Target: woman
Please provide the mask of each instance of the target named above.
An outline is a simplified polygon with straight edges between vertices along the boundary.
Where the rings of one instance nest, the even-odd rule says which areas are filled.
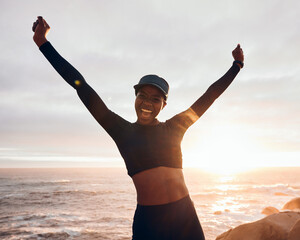
[[[166,106],[169,86],[165,80],[155,75],[146,75],[134,86],[136,95],[135,108],[138,120],[134,123],[130,123],[108,109],[106,105],[92,88],[86,82],[80,73],[63,58],[57,52],[47,40],[46,36],[50,29],[49,25],[41,16],[33,25],[34,34],[33,39],[41,51],[56,70],[76,91],[82,101],[96,120],[114,140],[126,164],[128,174],[133,180],[137,194],[137,206],[134,217],[133,228],[133,240],[147,239],[156,240],[200,240],[205,238],[194,207],[185,184],[182,169],[181,141],[185,132],[210,106],[225,90],[230,84],[243,66],[243,52],[239,44],[233,52],[234,61],[232,66],[223,77],[210,86],[206,92],[187,110],[174,116],[165,122],[158,122],[157,117],[161,110]]]

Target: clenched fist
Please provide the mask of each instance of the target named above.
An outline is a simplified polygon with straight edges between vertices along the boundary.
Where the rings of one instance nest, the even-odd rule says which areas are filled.
[[[39,48],[43,43],[47,42],[47,41],[46,37],[49,31],[50,31],[50,27],[47,23],[43,18],[44,17],[39,16],[37,20],[33,23],[32,29],[34,33],[33,39],[34,41],[38,46]]]
[[[243,51],[239,43],[236,48],[232,51],[232,55],[234,59],[234,60],[239,61],[241,61],[243,64],[244,60],[244,56]],[[242,67],[241,65],[240,67]]]

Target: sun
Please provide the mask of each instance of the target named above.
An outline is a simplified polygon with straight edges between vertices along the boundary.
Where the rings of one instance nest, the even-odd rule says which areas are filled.
[[[257,156],[262,150],[255,142],[247,132],[247,130],[240,127],[229,125],[213,127],[213,130],[206,136],[201,136],[201,140],[199,139],[197,143],[197,148],[191,149],[183,154],[186,160],[189,167],[196,167],[214,173],[225,175],[229,175],[244,171],[247,171],[257,167]]]

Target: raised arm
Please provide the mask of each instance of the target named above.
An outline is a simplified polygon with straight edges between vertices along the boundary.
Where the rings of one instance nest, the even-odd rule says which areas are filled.
[[[34,32],[33,40],[36,43],[40,50],[55,69],[62,77],[62,78],[74,88],[76,89],[78,95],[84,104],[93,116],[102,126],[105,125],[106,120],[108,115],[110,111],[98,95],[86,82],[82,75],[67,61],[55,50],[51,43],[47,41],[46,37],[50,29],[50,28],[46,21],[42,17],[38,17],[38,19],[33,25],[32,29]]]
[[[172,118],[171,122],[175,123],[175,126],[179,126],[183,133],[195,122],[200,118],[203,114],[213,103],[227,88],[229,86],[243,66],[244,57],[243,52],[239,44],[235,48],[232,53],[234,60],[232,67],[218,80],[211,85],[207,90],[191,107],[184,111],[176,115]]]
[[[244,58],[243,51],[239,43],[237,46],[232,52],[233,57],[235,61],[234,61],[232,66],[220,79],[213,83],[201,97],[190,107],[192,111],[193,111],[197,114],[198,118],[202,116],[204,112],[208,109],[217,98],[224,92],[234,79],[240,70],[243,66]]]

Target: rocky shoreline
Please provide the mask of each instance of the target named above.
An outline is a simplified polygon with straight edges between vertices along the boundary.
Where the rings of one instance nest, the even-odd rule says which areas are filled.
[[[215,240],[300,240],[300,197],[291,200],[284,205],[281,211],[273,207],[267,207],[263,209],[262,213],[268,216],[254,222],[243,224],[235,228],[229,230],[218,236]]]

